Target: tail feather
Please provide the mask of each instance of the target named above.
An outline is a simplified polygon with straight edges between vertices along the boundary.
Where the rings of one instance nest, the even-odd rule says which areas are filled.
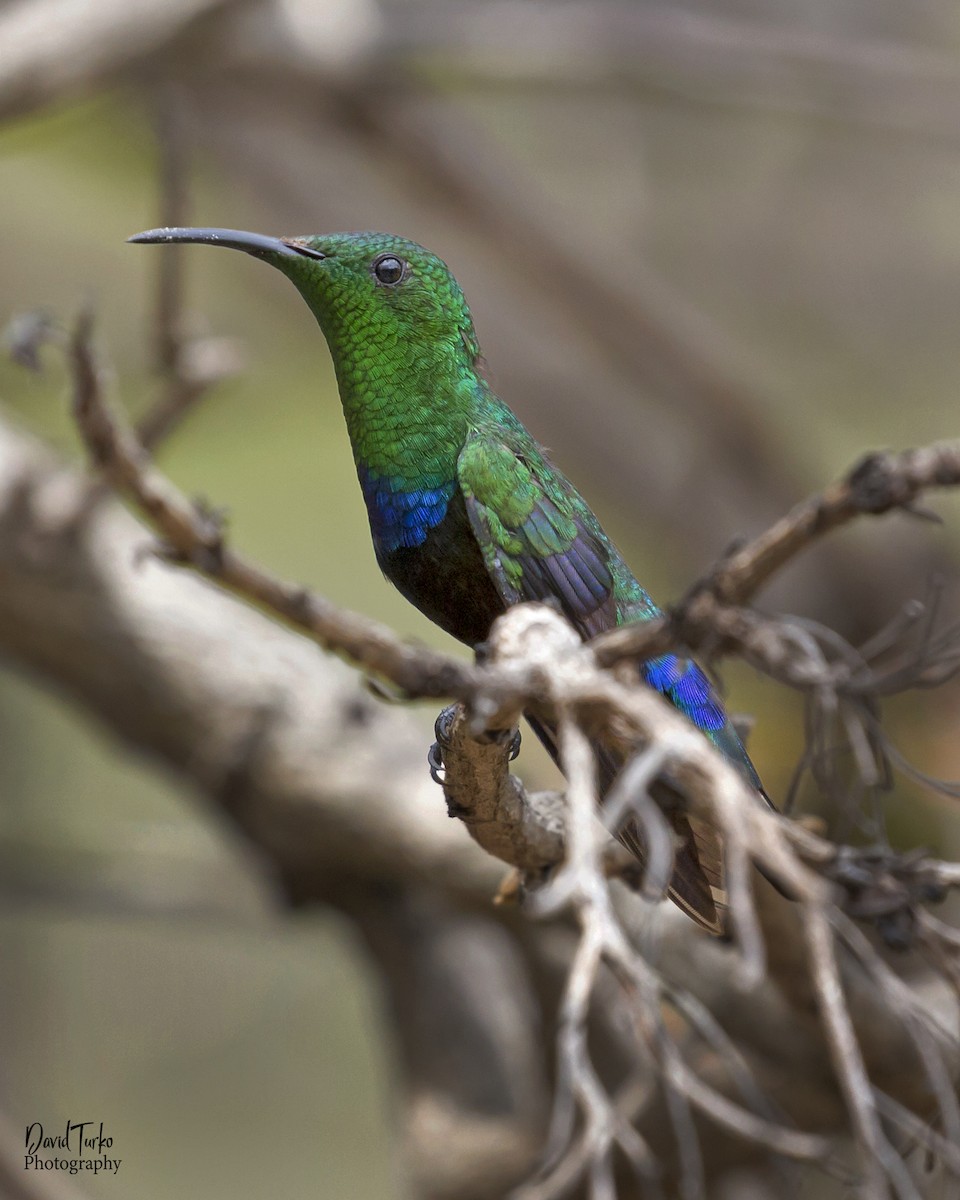
[[[664,812],[670,821],[677,839],[674,855],[673,873],[667,891],[674,902],[703,928],[714,935],[725,933],[726,892],[723,883],[723,858],[722,841],[717,831],[700,819],[682,812],[665,794]],[[625,761],[607,747],[597,747],[600,799],[608,793]],[[528,713],[526,719],[555,762],[559,763],[557,730],[552,724]],[[641,862],[646,859],[642,835],[636,821],[629,818],[617,833],[618,840]],[[658,785],[666,793],[667,785]]]

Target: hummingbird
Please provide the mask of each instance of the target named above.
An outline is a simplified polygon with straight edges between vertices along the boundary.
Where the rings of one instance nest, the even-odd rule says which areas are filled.
[[[385,577],[428,618],[466,645],[476,648],[487,639],[492,624],[509,606],[526,601],[548,602],[558,608],[584,639],[624,623],[652,619],[660,613],[603,529],[588,504],[486,380],[474,324],[461,287],[443,261],[417,243],[398,236],[374,232],[277,237],[219,228],[160,228],[130,237],[133,243],[198,243],[240,250],[277,268],[292,281],[318,321],[332,357],[376,557]],[[672,652],[640,664],[641,678],[688,718],[766,800],[760,779],[710,680],[693,660]],[[724,933],[723,859],[720,833],[676,804],[667,809],[677,840],[668,895],[704,929]],[[611,786],[624,762],[604,746],[596,748],[601,797]],[[536,714],[526,716],[556,761],[556,729]],[[643,862],[644,848],[637,824],[629,821],[616,835]]]

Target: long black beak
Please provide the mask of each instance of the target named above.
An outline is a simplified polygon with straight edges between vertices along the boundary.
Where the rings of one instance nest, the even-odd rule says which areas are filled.
[[[326,257],[323,253],[293,241],[250,232],[229,229],[211,228],[169,227],[146,231],[128,238],[128,242],[142,244],[169,243],[195,243],[221,246],[243,251],[258,257],[306,257],[320,259]]]

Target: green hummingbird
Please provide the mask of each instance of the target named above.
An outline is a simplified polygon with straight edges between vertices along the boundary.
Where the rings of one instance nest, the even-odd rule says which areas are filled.
[[[386,577],[427,617],[470,647],[486,641],[492,622],[510,606],[527,600],[553,603],[586,639],[616,625],[653,618],[659,613],[582,497],[484,378],[475,328],[461,288],[445,263],[420,245],[397,236],[373,232],[280,237],[216,228],[161,228],[131,237],[135,243],[202,243],[236,249],[265,260],[290,278],[316,317],[332,356],[377,560]],[[642,678],[677,707],[727,757],[762,796],[761,782],[710,681],[693,661],[672,653],[641,664]],[[723,931],[722,847],[716,830],[679,810],[668,813],[678,836],[669,896],[702,926],[715,934]],[[598,748],[601,792],[607,792],[623,763],[607,748]],[[617,835],[643,861],[643,846],[636,824],[629,822]],[[538,735],[556,759],[556,733],[544,720],[529,718]]]

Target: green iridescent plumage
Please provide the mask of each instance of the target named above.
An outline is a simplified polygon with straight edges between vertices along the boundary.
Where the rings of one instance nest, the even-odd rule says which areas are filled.
[[[378,560],[385,574],[417,607],[454,636],[473,646],[484,640],[494,619],[511,604],[533,599],[555,603],[585,638],[624,622],[650,618],[658,612],[578,492],[551,462],[510,409],[493,393],[478,367],[479,346],[463,292],[443,262],[418,244],[387,234],[359,233],[278,239],[235,230],[154,230],[130,240],[203,242],[239,249],[270,262],[292,280],[316,316],[330,348]],[[710,683],[695,664],[672,654],[642,666],[643,677],[695,723],[762,793],[760,782]],[[669,894],[697,920],[715,933],[722,928],[722,861],[718,839],[711,829],[676,810],[670,815],[679,839]],[[607,790],[622,763],[607,750],[599,751],[602,790]],[[636,828],[629,825],[619,836],[641,857],[643,851]],[[530,721],[555,755],[554,731],[542,721]]]

